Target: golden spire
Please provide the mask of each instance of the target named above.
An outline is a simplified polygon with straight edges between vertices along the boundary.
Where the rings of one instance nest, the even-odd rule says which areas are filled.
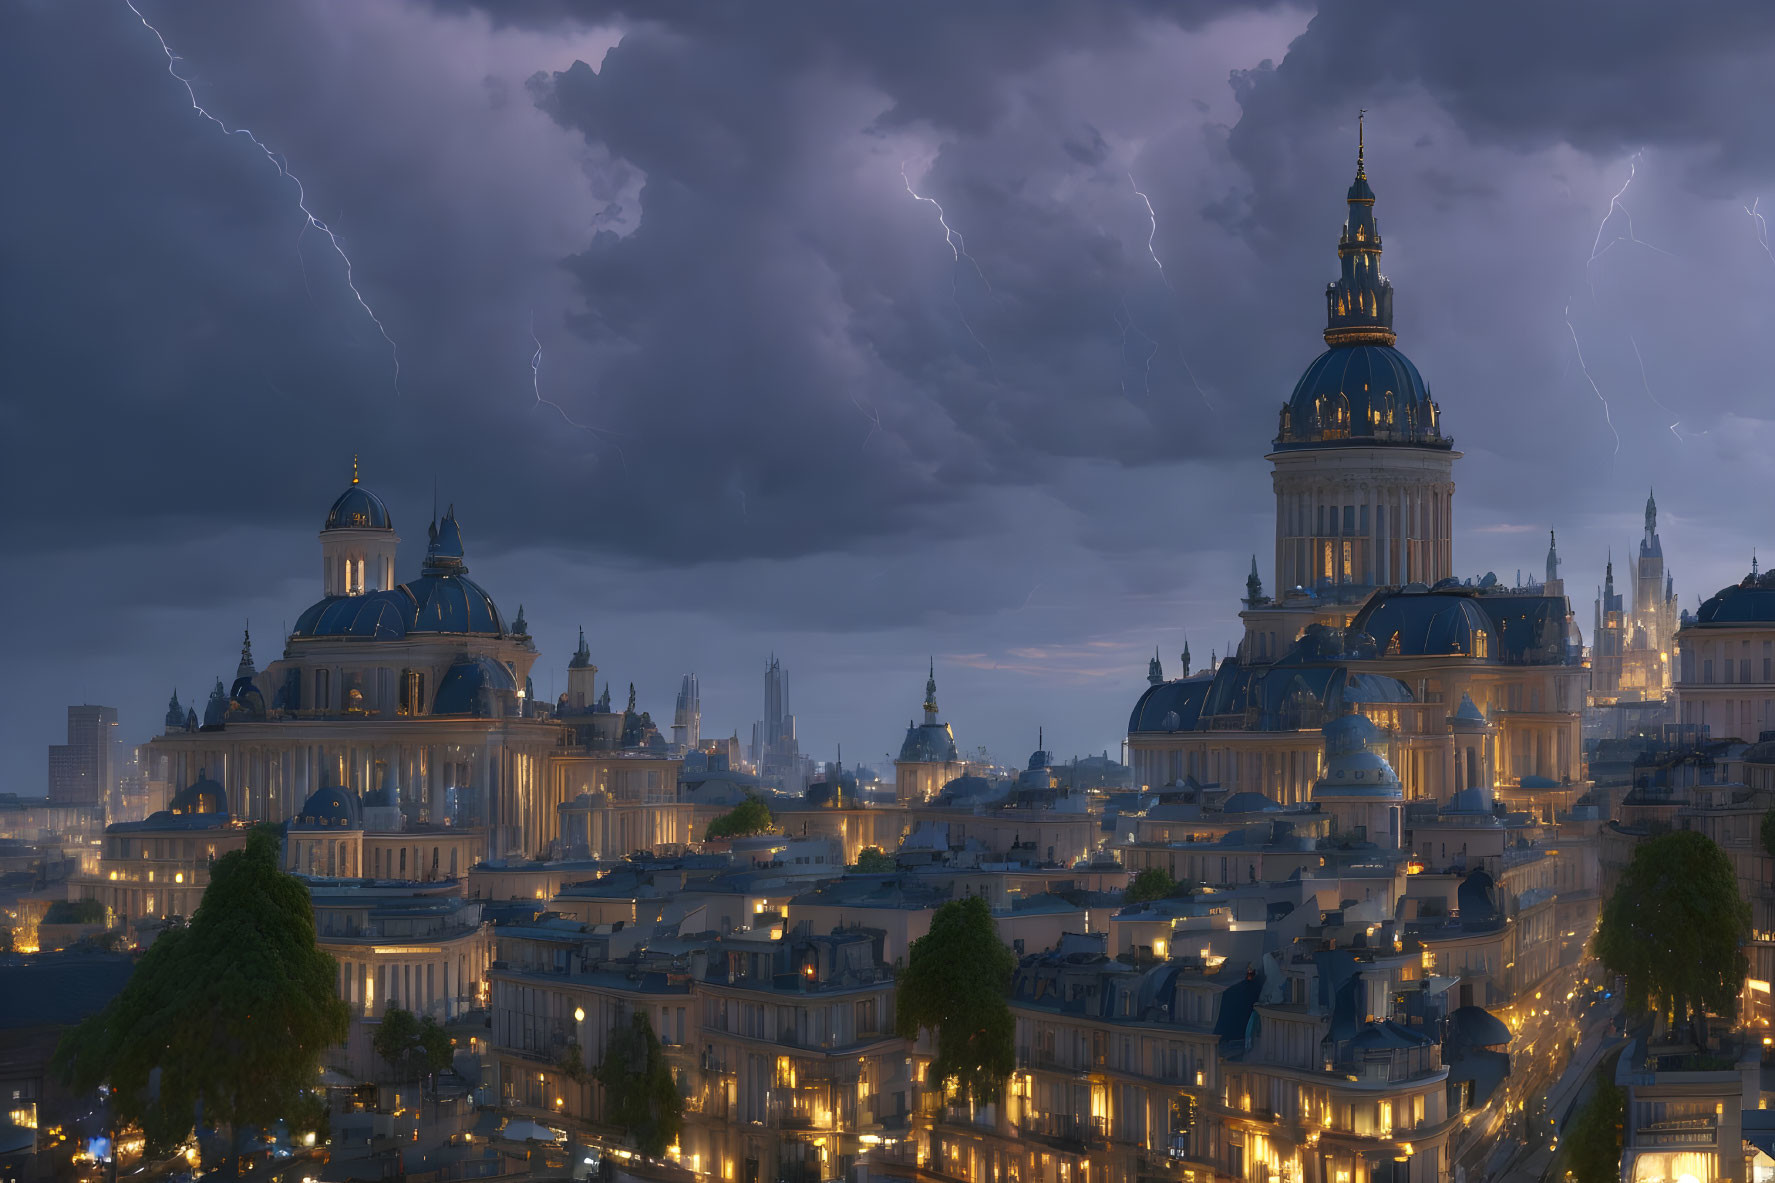
[[[353,462],[353,471],[352,484],[356,486],[359,482],[359,471],[358,454],[354,451]]]
[[[1364,131],[1363,124],[1367,108],[1359,108],[1359,134],[1358,165],[1357,178],[1365,178],[1364,151]]]

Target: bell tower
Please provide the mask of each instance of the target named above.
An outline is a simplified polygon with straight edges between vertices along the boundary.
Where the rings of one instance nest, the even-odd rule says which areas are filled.
[[[1315,617],[1342,624],[1372,588],[1417,583],[1432,585],[1453,575],[1452,464],[1460,456],[1442,429],[1440,409],[1414,363],[1395,347],[1393,285],[1379,270],[1382,245],[1360,129],[1357,170],[1346,195],[1347,213],[1337,247],[1340,275],[1326,287],[1325,351],[1308,366],[1282,410],[1270,458],[1276,502],[1275,602],[1284,607],[1318,606]]]
[[[324,594],[329,597],[362,595],[372,591],[387,590],[395,587],[395,558],[399,540],[385,503],[360,482],[357,458],[354,454],[352,483],[333,503],[319,536],[322,550]]]

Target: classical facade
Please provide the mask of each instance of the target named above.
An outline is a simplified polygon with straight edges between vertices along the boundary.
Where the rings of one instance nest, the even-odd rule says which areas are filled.
[[[1763,573],[1753,569],[1739,584],[1724,588],[1704,602],[1696,612],[1681,615],[1675,641],[1680,655],[1674,691],[1680,723],[1698,726],[1714,737],[1755,741],[1764,731],[1775,729],[1775,573]]]
[[[443,875],[452,856],[460,873],[479,858],[546,855],[560,843],[560,805],[588,793],[594,807],[616,803],[665,813],[606,828],[614,840],[688,841],[672,806],[678,764],[644,712],[611,709],[607,686],[600,696],[584,635],[566,670],[569,689],[554,705],[537,701],[529,686],[537,655],[521,609],[510,620],[470,572],[454,507],[430,524],[417,578],[396,583],[399,538],[387,506],[355,474],[329,510],[319,533],[323,596],[299,616],[276,659],[257,669],[248,636],[230,688],[218,681],[202,714],[169,709],[166,732],[149,744],[154,773],[178,787],[208,776],[221,784],[230,816],[247,821],[295,822],[304,805],[324,789],[339,789],[361,804],[385,809],[384,819],[347,853],[335,838],[331,858],[349,857],[356,873],[423,876],[429,866],[405,873],[377,868],[378,851],[427,861],[435,845]],[[446,830],[450,840],[406,845],[372,839],[376,833],[433,834]],[[327,853],[312,835],[303,850]]]
[[[1453,449],[1439,408],[1417,367],[1395,345],[1392,286],[1379,270],[1381,247],[1373,192],[1360,157],[1338,250],[1341,274],[1327,289],[1326,349],[1307,368],[1282,411],[1270,454],[1276,500],[1276,596],[1266,595],[1254,561],[1243,600],[1244,637],[1236,653],[1206,671],[1166,681],[1156,659],[1149,665],[1148,686],[1129,719],[1129,750],[1136,783],[1154,788],[1191,782],[1233,793],[1256,792],[1282,803],[1304,802],[1321,771],[1318,727],[1352,709],[1379,726],[1406,799],[1445,800],[1460,789],[1454,720],[1459,704],[1470,701],[1491,725],[1485,741],[1496,778],[1519,787],[1578,783],[1583,779],[1581,722],[1588,677],[1553,553],[1549,556],[1549,583],[1511,588],[1488,578],[1477,585],[1454,578]]]

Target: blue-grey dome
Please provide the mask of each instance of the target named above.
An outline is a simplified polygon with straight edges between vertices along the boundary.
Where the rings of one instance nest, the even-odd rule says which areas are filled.
[[[1151,686],[1138,700],[1131,714],[1128,726],[1128,732],[1177,731],[1194,730],[1212,682],[1211,675],[1203,674]]]
[[[174,815],[208,814],[228,815],[229,811],[224,788],[219,782],[200,774],[199,779],[175,795],[168,805],[168,811]]]
[[[959,756],[950,725],[943,723],[926,723],[909,726],[898,760],[910,762],[959,762]]]
[[[1775,571],[1749,576],[1742,583],[1722,589],[1703,603],[1695,615],[1693,623],[1699,626],[1770,622],[1775,622]]]
[[[1453,442],[1441,435],[1439,410],[1414,362],[1390,344],[1353,344],[1330,347],[1307,367],[1282,413],[1279,433],[1274,445],[1278,450],[1329,444],[1361,445],[1392,444],[1449,449]]]
[[[395,591],[409,597],[412,611],[406,626],[409,632],[473,633],[505,635],[508,629],[499,610],[489,594],[475,582],[461,574],[446,575],[424,574],[420,578],[401,585]]]
[[[515,695],[516,683],[513,674],[501,663],[484,655],[462,658],[452,665],[440,682],[434,698],[432,713],[436,715],[467,715],[487,717],[497,715],[491,700],[503,695]]]
[[[306,827],[362,828],[361,805],[355,792],[335,786],[327,786],[315,791],[304,804],[296,820],[297,826]]]
[[[397,589],[352,596],[329,596],[314,604],[299,617],[291,635],[298,637],[344,637],[378,639],[400,639],[407,634],[411,602]]]
[[[1385,656],[1501,656],[1495,651],[1496,627],[1472,596],[1462,595],[1398,593],[1371,600],[1349,626],[1374,638],[1378,654]]]
[[[393,531],[392,519],[384,502],[354,478],[353,483],[335,500],[326,518],[323,530],[350,529],[371,529]]]

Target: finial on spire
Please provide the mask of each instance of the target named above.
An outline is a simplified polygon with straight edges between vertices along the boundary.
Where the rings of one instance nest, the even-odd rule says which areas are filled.
[[[1358,169],[1357,174],[1358,178],[1365,178],[1365,159],[1364,122],[1367,108],[1359,108],[1359,130]]]
[[[938,713],[938,705],[936,699],[936,689],[934,677],[934,655],[930,660],[923,710],[925,714],[925,723],[930,724],[937,723]]]
[[[359,483],[359,458],[358,453],[354,452],[353,459],[353,469],[352,484],[355,485]]]

